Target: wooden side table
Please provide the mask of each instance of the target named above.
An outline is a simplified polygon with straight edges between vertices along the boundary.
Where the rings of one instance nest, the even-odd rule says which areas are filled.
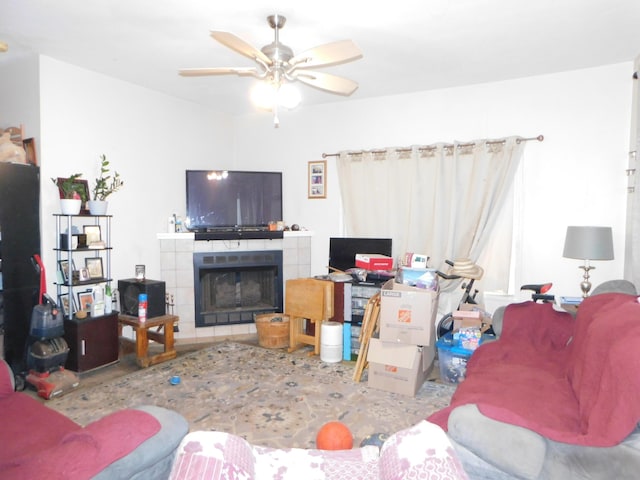
[[[137,364],[143,368],[171,359],[176,358],[177,354],[174,345],[174,332],[173,325],[179,321],[179,317],[174,315],[164,315],[147,319],[145,322],[140,322],[138,317],[121,314],[118,317],[118,332],[121,348],[123,353],[135,352]],[[164,345],[164,351],[154,355],[149,355],[148,349],[150,340]],[[130,339],[122,336],[122,330],[124,326],[131,326],[135,334],[135,339]],[[150,329],[157,327],[156,332]]]

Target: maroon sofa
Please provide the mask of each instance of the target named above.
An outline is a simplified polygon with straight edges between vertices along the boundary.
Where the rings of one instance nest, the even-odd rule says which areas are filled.
[[[581,303],[575,317],[548,304],[527,302],[506,307],[499,340],[481,345],[468,362],[466,379],[458,387],[449,406],[427,418],[447,431],[470,478],[569,479],[636,479],[640,470],[640,375],[640,306],[637,295],[607,292],[590,296]]]
[[[88,425],[84,428],[25,393],[14,392],[15,385],[13,374],[6,362],[0,359],[0,426],[2,439],[0,450],[0,479],[63,479],[67,480],[97,478],[110,479],[155,478],[168,478],[176,450],[181,440],[188,433],[188,422],[178,413],[154,406],[146,406],[118,411]]]

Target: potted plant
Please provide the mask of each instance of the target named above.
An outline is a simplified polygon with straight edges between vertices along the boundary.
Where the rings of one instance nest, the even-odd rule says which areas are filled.
[[[124,183],[116,170],[111,177],[111,171],[109,167],[109,162],[104,154],[100,156],[101,161],[100,166],[100,173],[99,177],[95,179],[94,185],[92,189],[93,196],[93,200],[88,202],[91,214],[96,215],[102,215],[106,214],[108,203],[106,200],[108,196],[117,191],[122,187]]]
[[[61,197],[60,201],[62,214],[69,215],[75,215],[79,213],[83,202],[87,200],[84,196],[85,192],[82,184],[75,181],[83,175],[79,173],[76,173],[66,178],[59,177],[57,178],[51,178],[52,182],[58,187]]]

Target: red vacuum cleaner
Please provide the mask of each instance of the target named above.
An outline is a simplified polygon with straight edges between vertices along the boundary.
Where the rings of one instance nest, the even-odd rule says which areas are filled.
[[[64,331],[64,318],[55,301],[46,292],[46,279],[44,266],[39,255],[35,254],[33,258],[34,265],[40,276],[39,304],[34,307],[31,315],[29,345],[27,352],[27,366],[29,370],[25,381],[34,387],[40,397],[48,399],[62,395],[78,387],[80,382],[78,375],[64,368],[69,351],[69,347],[63,337]]]

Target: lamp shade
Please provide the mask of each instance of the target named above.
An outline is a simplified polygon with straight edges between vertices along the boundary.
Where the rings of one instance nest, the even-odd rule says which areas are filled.
[[[569,258],[589,260],[614,260],[613,248],[612,231],[611,227],[587,226],[568,226],[566,234],[563,257]]]

